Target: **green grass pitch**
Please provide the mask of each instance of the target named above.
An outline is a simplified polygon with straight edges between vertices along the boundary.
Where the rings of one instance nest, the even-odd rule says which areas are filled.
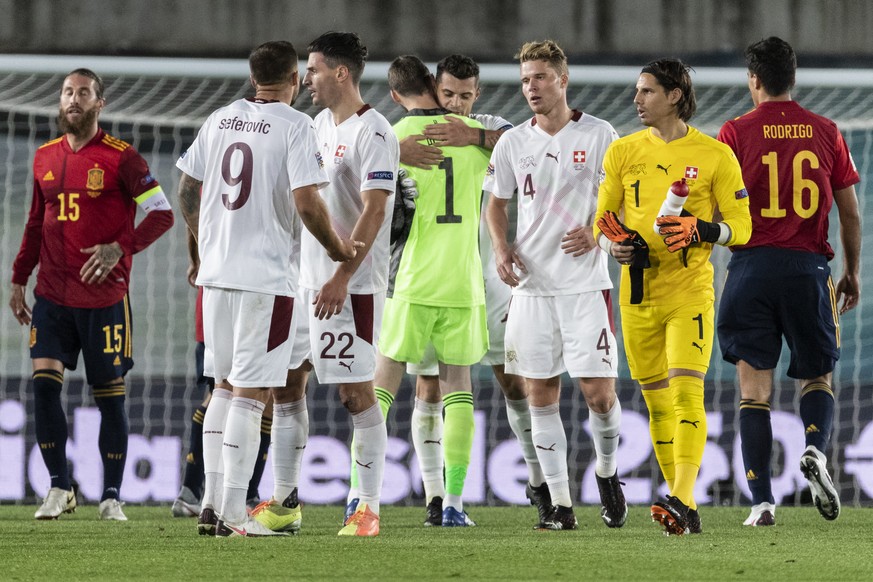
[[[386,506],[382,512],[381,536],[373,539],[338,538],[342,508],[334,506],[305,506],[300,535],[280,538],[214,538],[197,536],[194,518],[171,518],[169,507],[125,506],[129,522],[98,522],[96,505],[80,506],[77,511],[56,521],[39,522],[31,519],[36,507],[0,505],[0,579],[5,580],[244,580],[354,580],[358,581],[456,579],[507,580],[732,580],[762,581],[783,580],[873,580],[873,508],[844,508],[839,520],[826,523],[812,507],[779,507],[775,528],[742,527],[747,508],[702,507],[703,535],[667,538],[649,518],[648,507],[631,507],[625,528],[608,530],[600,520],[598,507],[576,507],[579,529],[571,532],[541,532],[531,529],[537,512],[531,507],[467,507],[478,528],[423,528],[424,508]]]

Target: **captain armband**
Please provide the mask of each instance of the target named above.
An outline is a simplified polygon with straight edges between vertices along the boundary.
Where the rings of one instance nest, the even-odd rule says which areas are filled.
[[[165,211],[171,211],[171,206],[161,187],[159,185],[141,194],[134,199],[137,204],[147,213],[154,210]]]

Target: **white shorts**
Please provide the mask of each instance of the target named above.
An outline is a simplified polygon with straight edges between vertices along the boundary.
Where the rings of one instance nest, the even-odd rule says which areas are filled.
[[[268,388],[285,386],[287,374],[287,362],[290,357],[295,329],[293,314],[294,310],[294,298],[253,292],[204,286],[203,292],[204,340],[206,347],[206,356],[204,360],[204,373],[219,382],[226,379],[234,387],[249,388]]]
[[[555,377],[566,371],[574,378],[617,377],[618,349],[615,341],[610,294],[609,289],[570,295],[544,297],[536,296],[514,295],[510,305],[505,337],[506,351],[505,372],[528,378],[543,379]]]
[[[312,363],[320,384],[337,384],[373,381],[375,373],[376,350],[385,302],[386,293],[364,294],[349,294],[340,313],[321,320],[316,317],[313,304],[317,291],[300,287],[298,294],[301,306],[297,335],[287,369],[295,369],[308,359]]]
[[[489,349],[481,360],[481,364],[491,366],[504,364],[505,358],[504,338],[506,325],[508,308],[512,289],[496,276],[495,278],[485,278],[487,321],[489,337]],[[421,363],[409,363],[406,367],[407,373],[414,375],[437,376],[439,372],[436,354],[432,345],[427,345]]]

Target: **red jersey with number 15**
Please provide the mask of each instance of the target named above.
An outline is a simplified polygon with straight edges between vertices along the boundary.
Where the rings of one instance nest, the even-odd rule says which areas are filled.
[[[793,101],[767,101],[759,104],[756,109],[734,120],[725,122],[717,138],[732,148],[740,162],[744,182],[748,191],[753,224],[751,239],[747,244],[733,248],[747,248],[765,246],[812,252],[833,258],[834,252],[828,241],[828,216],[833,204],[833,192],[857,184],[859,177],[846,143],[834,122],[805,109]]]
[[[133,253],[141,250],[133,232],[137,203],[134,199],[160,187],[149,171],[147,163],[132,146],[99,130],[96,136],[85,146],[73,153],[65,136],[49,141],[37,150],[33,164],[33,200],[21,247],[13,265],[13,283],[24,285],[35,267],[39,264],[35,294],[61,305],[82,308],[98,308],[115,304],[127,294]],[[125,253],[104,283],[89,285],[82,282],[79,271],[90,255],[80,250],[94,246],[118,241]],[[169,212],[168,223],[163,230],[173,223]]]

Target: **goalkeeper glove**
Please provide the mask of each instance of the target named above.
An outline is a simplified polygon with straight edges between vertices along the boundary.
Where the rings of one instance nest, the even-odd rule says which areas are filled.
[[[419,194],[416,183],[413,179],[409,177],[407,171],[402,168],[398,172],[398,178],[394,203],[390,234],[390,243],[404,242],[408,236],[410,230],[416,207],[415,201]]]
[[[664,216],[656,218],[656,223],[662,236],[669,252],[675,252],[701,242],[716,243],[720,237],[721,229],[720,224],[704,221],[684,211],[681,216]]]
[[[631,265],[641,268],[646,268],[650,267],[649,256],[649,248],[647,243],[639,233],[639,232],[629,228],[622,223],[614,212],[610,211],[606,211],[603,217],[597,221],[597,226],[608,239],[619,244],[633,246],[634,250]]]
[[[644,295],[643,276],[643,270],[650,267],[648,244],[638,232],[625,226],[613,211],[605,211],[604,216],[597,220],[597,226],[608,239],[623,245],[630,245],[634,247],[629,271],[630,279],[630,304],[641,304]]]

